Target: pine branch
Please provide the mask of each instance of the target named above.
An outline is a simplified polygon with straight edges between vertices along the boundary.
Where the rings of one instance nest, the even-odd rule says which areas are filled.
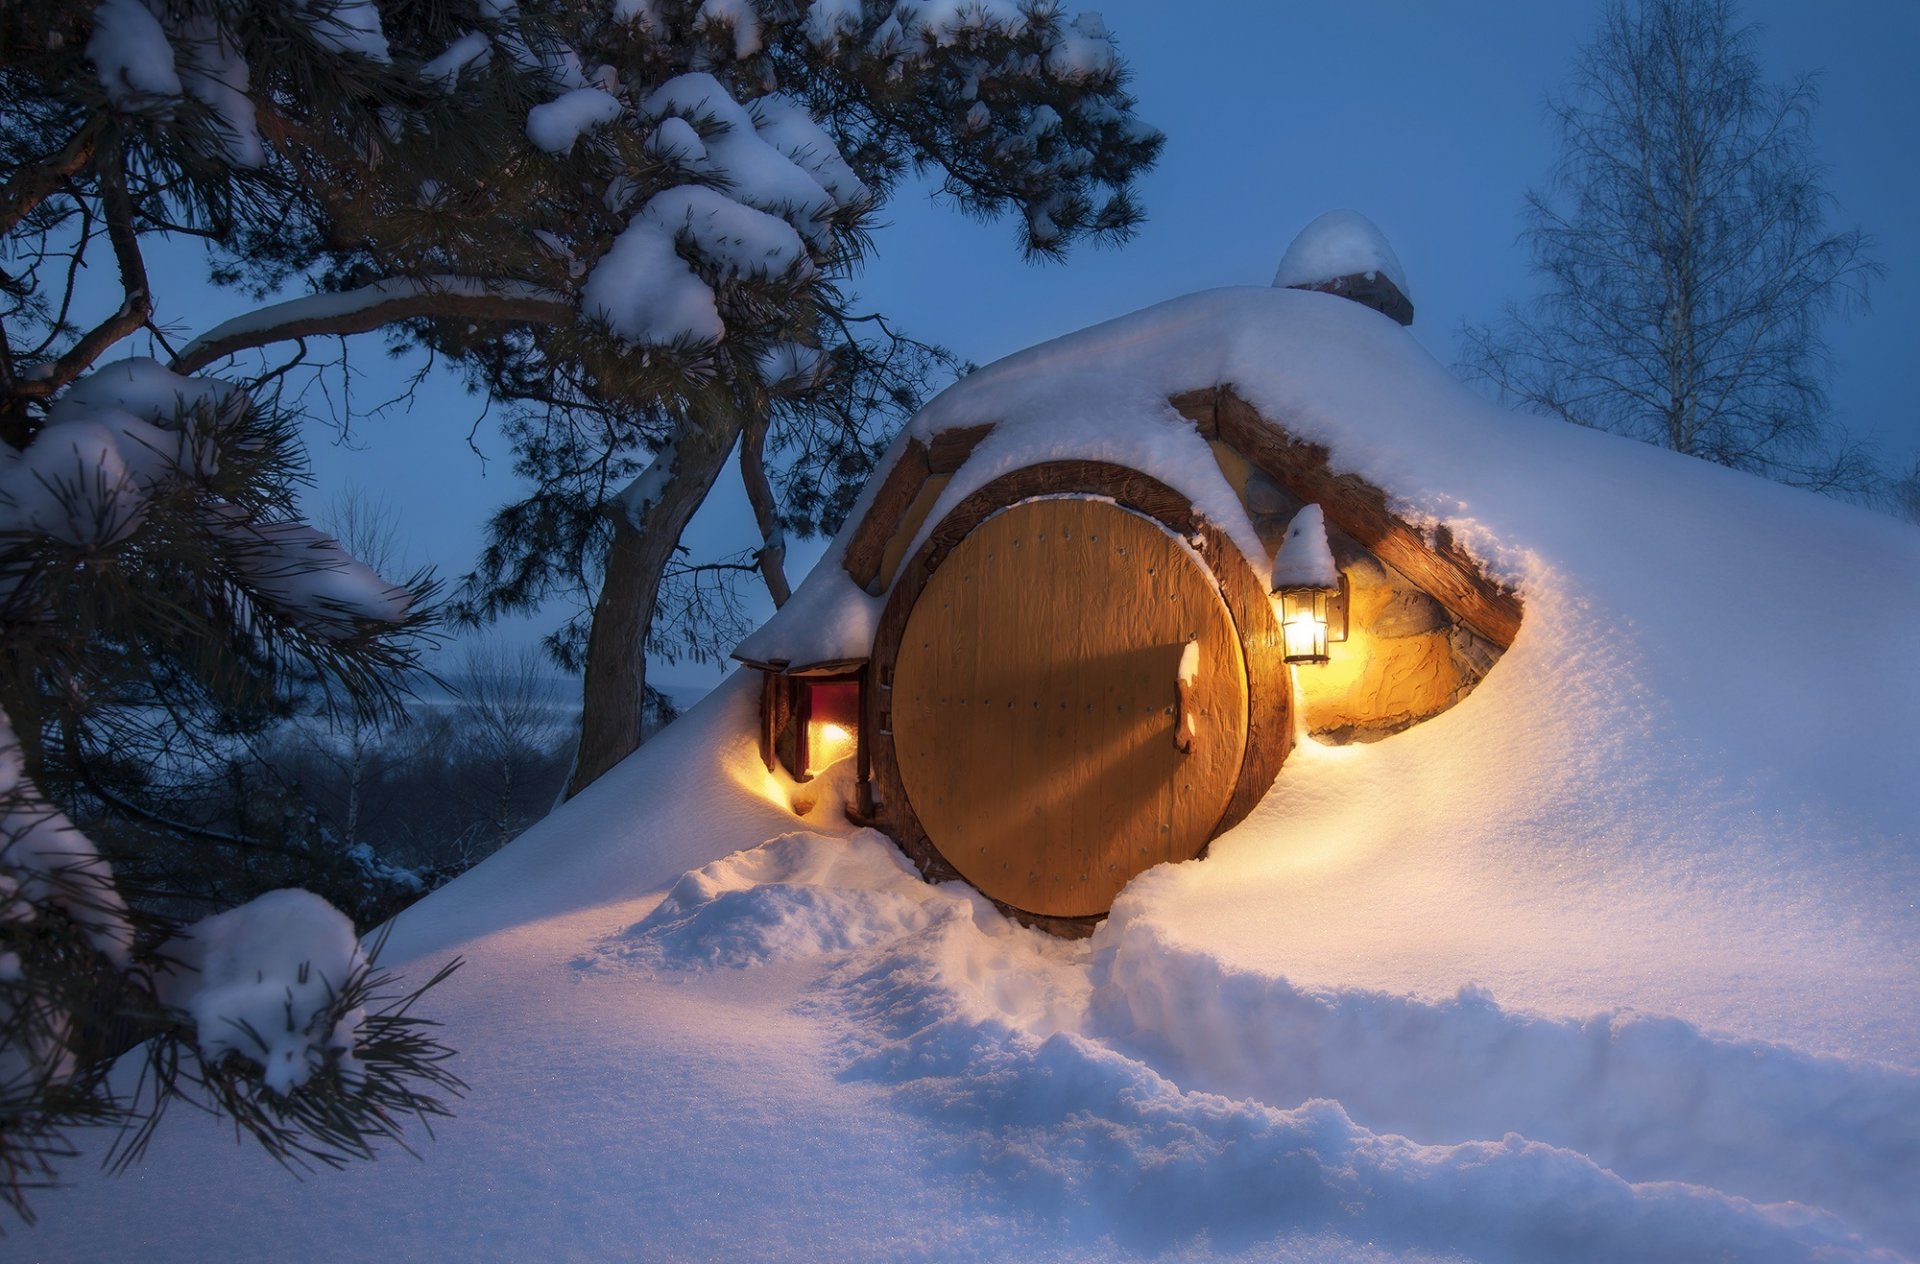
[[[58,154],[43,162],[25,162],[0,191],[0,235],[10,234],[25,217],[67,181],[85,168],[92,160],[99,141],[107,126],[107,115],[95,113]]]
[[[441,276],[420,278],[391,278],[352,291],[312,296],[266,307],[221,325],[190,342],[169,366],[175,373],[190,374],[222,358],[277,342],[319,336],[364,333],[413,318],[562,325],[574,320],[575,308],[566,297],[517,282],[493,282],[469,277]]]

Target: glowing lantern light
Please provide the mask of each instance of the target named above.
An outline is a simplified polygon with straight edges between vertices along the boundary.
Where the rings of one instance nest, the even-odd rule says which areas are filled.
[[[805,708],[801,717],[804,735],[804,757],[798,780],[807,780],[833,764],[856,753],[860,694],[858,679],[806,681],[802,693]]]
[[[1279,611],[1285,661],[1290,664],[1328,663],[1328,641],[1346,639],[1345,577],[1336,564],[1327,541],[1323,514],[1319,505],[1305,505],[1289,524],[1273,568],[1272,589]]]

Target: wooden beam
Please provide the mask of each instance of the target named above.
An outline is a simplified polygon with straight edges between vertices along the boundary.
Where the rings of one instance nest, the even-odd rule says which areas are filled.
[[[875,583],[883,589],[892,583],[907,552],[940,496],[951,481],[951,476],[936,472],[923,483],[913,502],[901,517],[884,550]]]
[[[1219,434],[1217,409],[1220,392],[1218,387],[1208,387],[1169,397],[1169,404],[1194,423],[1202,436],[1211,441],[1217,439]]]
[[[1490,580],[1443,526],[1429,537],[1389,511],[1384,491],[1355,475],[1334,473],[1327,448],[1291,438],[1226,386],[1218,391],[1217,412],[1220,438],[1300,501],[1321,504],[1327,520],[1409,578],[1459,620],[1504,649],[1512,644],[1521,623],[1521,603],[1512,591]]]
[[[911,438],[899,461],[886,473],[866,516],[860,522],[850,540],[843,562],[847,574],[864,590],[876,596],[886,591],[893,578],[893,570],[887,564],[891,552],[896,566],[905,544],[889,549],[897,534],[908,525],[908,519],[929,479],[954,474],[995,426],[991,423],[936,432],[928,443]],[[917,530],[925,510],[911,522],[911,529]]]
[[[956,428],[938,432],[932,438],[929,451],[930,472],[937,475],[954,473],[961,467],[975,448],[995,427],[992,422],[980,425]]]
[[[906,511],[931,473],[928,447],[917,438],[910,439],[900,458],[886,474],[867,512],[855,529],[844,556],[843,565],[850,578],[864,590],[872,592],[880,571],[880,565],[886,546]]]

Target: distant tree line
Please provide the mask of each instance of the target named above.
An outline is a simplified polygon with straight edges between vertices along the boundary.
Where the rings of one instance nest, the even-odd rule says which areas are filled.
[[[486,857],[547,814],[561,797],[578,723],[566,681],[549,676],[540,657],[530,649],[513,654],[482,645],[457,658],[445,698],[430,692],[395,716],[372,721],[315,710],[297,713],[229,745],[217,764],[168,788],[169,812],[185,829],[162,843],[143,833],[123,837],[121,819],[104,804],[80,798],[76,820],[104,849],[136,904],[154,915],[189,920],[289,885],[315,891],[368,932]]]

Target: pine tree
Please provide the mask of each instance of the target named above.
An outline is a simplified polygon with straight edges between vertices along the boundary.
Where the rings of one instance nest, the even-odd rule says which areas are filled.
[[[222,836],[170,810],[219,749],[315,686],[361,713],[389,706],[431,613],[426,579],[389,583],[300,517],[294,496],[302,471],[293,418],[277,407],[270,384],[193,377],[144,358],[106,360],[152,316],[144,247],[157,235],[196,234],[220,246],[275,224],[296,237],[329,230],[318,218],[301,218],[288,173],[268,161],[245,61],[275,49],[282,75],[256,77],[252,90],[300,104],[303,117],[372,135],[387,104],[413,90],[350,39],[339,12],[242,14],[225,5],[153,8],[131,0],[97,6],[9,6],[0,16],[7,61],[0,73],[0,229],[5,231],[0,320],[0,1199],[27,1215],[26,1191],[52,1178],[72,1123],[122,1124],[121,1159],[136,1158],[168,1103],[184,1098],[228,1115],[285,1163],[339,1163],[397,1135],[405,1116],[440,1113],[459,1084],[443,1067],[446,1054],[376,969],[343,914],[304,892],[281,892],[183,928],[136,899],[110,857],[211,843],[248,853],[262,840]],[[145,1041],[146,1090],[129,1100],[106,1081],[109,1060]],[[106,252],[119,281],[119,295],[90,316],[86,261]],[[219,942],[258,985],[246,1003],[205,953]]]
[[[275,1032],[241,1049],[215,1038],[157,952],[192,947],[134,919],[103,855],[72,821],[81,809],[152,839],[207,833],[166,811],[170,777],[140,753],[183,737],[202,752],[317,683],[363,711],[390,701],[429,595],[423,583],[389,584],[297,515],[298,448],[273,390],[312,338],[382,332],[450,357],[516,412],[518,459],[539,490],[500,519],[470,606],[484,615],[562,582],[600,591],[584,647],[588,708],[577,786],[629,751],[640,739],[645,651],[664,583],[701,584],[676,558],[680,533],[735,447],[765,541],[752,562],[780,597],[782,531],[831,528],[878,450],[883,428],[914,407],[939,355],[848,309],[839,286],[863,255],[870,217],[909,169],[929,169],[968,214],[1017,213],[1023,249],[1050,258],[1080,239],[1121,241],[1139,220],[1128,182],[1154,159],[1161,138],[1133,118],[1114,44],[1094,17],[1068,19],[1048,0],[929,7],[913,0],[425,0],[100,0],[0,8],[0,229],[6,244],[0,286],[0,573],[4,645],[4,943],[0,948],[0,1155],[13,1196],[58,1157],[63,1123],[125,1114],[98,1076],[105,1056],[149,1034],[160,1083],[224,1107],[280,1157],[334,1161],[359,1152],[455,1085],[400,1003],[349,1040],[331,1021],[366,999],[372,969],[323,917],[332,988],[294,1022],[293,1079],[267,1057]],[[304,279],[316,294],[264,307],[177,347],[155,324],[144,247],[156,237],[204,240],[217,278],[265,294]],[[89,319],[86,262],[109,256],[119,295]],[[233,356],[293,343],[290,360],[249,378]],[[104,359],[136,332],[167,352],[167,362]],[[255,929],[243,908],[218,934]]]
[[[527,608],[559,592],[596,593],[591,617],[555,643],[586,670],[583,734],[572,787],[581,788],[639,744],[648,648],[671,650],[680,631],[698,652],[713,642],[703,614],[729,615],[724,575],[759,569],[777,603],[788,591],[780,560],[786,533],[833,529],[889,434],[952,358],[897,334],[881,319],[850,314],[837,284],[863,256],[866,224],[907,169],[932,168],[967,213],[1018,212],[1024,250],[1054,258],[1076,240],[1121,241],[1139,220],[1128,182],[1155,157],[1161,138],[1133,118],[1113,42],[1095,17],[1067,20],[1052,3],[970,5],[951,12],[912,4],[723,5],[656,0],[570,6],[537,31],[522,14],[516,36],[553,71],[526,123],[536,154],[515,158],[509,220],[471,236],[536,246],[538,267],[513,278],[576,303],[580,319],[481,340],[442,321],[421,334],[436,350],[462,360],[492,397],[526,404],[513,425],[518,465],[537,491],[500,515],[468,596],[476,614]],[[678,551],[681,534],[734,450],[764,542],[752,559],[688,565]],[[421,269],[424,259],[370,260],[366,275]]]

